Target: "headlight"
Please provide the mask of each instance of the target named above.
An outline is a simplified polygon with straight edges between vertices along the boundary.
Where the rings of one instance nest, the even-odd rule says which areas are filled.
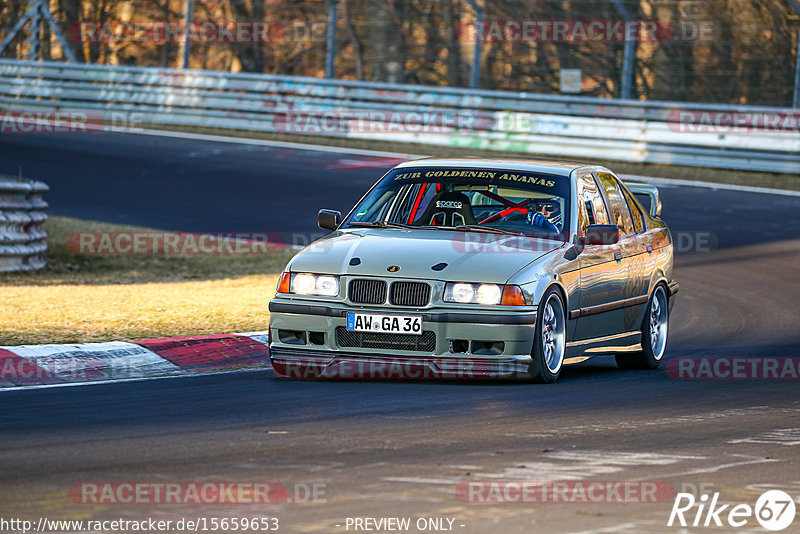
[[[327,296],[335,296],[339,294],[338,278],[331,276],[318,276],[316,282],[316,290],[317,294]]]
[[[520,287],[515,285],[482,284],[457,282],[459,283],[446,283],[443,301],[450,302],[468,304],[495,305],[511,305],[522,306],[526,305],[523,294]]]
[[[486,305],[496,305],[501,303],[502,291],[502,286],[495,284],[452,283],[447,283],[445,290],[444,299],[446,302],[467,303],[472,303]]]
[[[339,288],[338,277],[329,275],[318,275],[307,273],[290,273],[289,293],[304,295],[331,296],[337,296],[339,293]]]
[[[447,291],[446,292],[445,300],[462,303],[469,303],[474,301],[475,293],[473,284],[461,283],[457,283],[455,284],[449,285],[449,295]]]
[[[494,284],[483,284],[478,287],[477,296],[477,300],[480,304],[491,305],[495,305],[501,302],[502,291],[499,286]]]
[[[314,293],[316,288],[316,278],[314,275],[306,274],[295,274],[291,282],[290,289],[292,293],[310,295]]]

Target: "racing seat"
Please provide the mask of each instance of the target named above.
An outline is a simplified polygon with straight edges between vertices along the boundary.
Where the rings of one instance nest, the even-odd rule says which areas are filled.
[[[463,193],[454,191],[442,191],[433,197],[423,213],[418,220],[421,224],[428,225],[447,226],[470,225],[476,224],[476,220],[473,213],[469,198]]]

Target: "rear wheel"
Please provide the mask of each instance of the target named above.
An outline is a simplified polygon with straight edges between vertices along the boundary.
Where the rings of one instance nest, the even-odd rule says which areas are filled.
[[[532,353],[532,359],[528,373],[531,380],[540,383],[553,383],[558,378],[563,365],[566,343],[566,318],[563,301],[559,292],[556,288],[550,288],[543,297],[538,308],[536,327]]]
[[[659,284],[653,292],[648,301],[646,311],[641,328],[642,336],[641,340],[642,352],[616,356],[616,361],[619,367],[626,369],[639,369],[652,370],[658,368],[665,352],[668,332],[669,312],[667,295],[663,284]]]

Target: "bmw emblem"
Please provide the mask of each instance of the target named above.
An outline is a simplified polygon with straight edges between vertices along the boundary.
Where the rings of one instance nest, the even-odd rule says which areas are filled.
[[[396,272],[400,270],[400,267],[396,265],[392,265],[392,266],[387,267],[387,271],[392,272]]]

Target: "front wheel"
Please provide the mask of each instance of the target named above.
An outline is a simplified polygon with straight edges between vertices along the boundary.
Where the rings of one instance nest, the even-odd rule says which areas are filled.
[[[637,369],[652,370],[658,368],[665,352],[668,332],[669,314],[668,300],[664,286],[660,283],[656,288],[648,301],[646,311],[642,325],[641,352],[625,355],[616,355],[616,361],[618,366],[624,369]]]
[[[539,305],[532,354],[532,359],[528,374],[530,379],[539,383],[551,383],[556,381],[560,374],[564,359],[566,343],[566,318],[563,301],[559,292],[556,288],[551,288],[544,295]]]

